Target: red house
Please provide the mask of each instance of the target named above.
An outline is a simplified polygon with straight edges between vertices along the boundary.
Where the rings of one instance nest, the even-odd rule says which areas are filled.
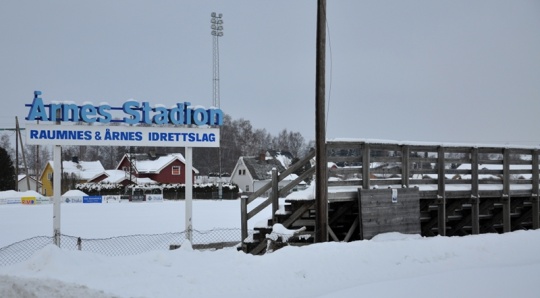
[[[182,154],[178,153],[173,153],[171,154],[163,155],[141,154],[125,154],[119,163],[116,169],[118,170],[122,170],[128,173],[131,171],[132,174],[138,178],[148,178],[163,184],[185,184],[185,160]],[[199,171],[194,168],[193,167],[193,178]]]

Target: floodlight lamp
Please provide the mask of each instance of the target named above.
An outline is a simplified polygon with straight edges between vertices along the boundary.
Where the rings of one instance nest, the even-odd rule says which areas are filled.
[[[223,21],[222,20],[218,20],[217,23],[218,24],[223,24]]]
[[[220,19],[222,17],[222,13],[220,13],[219,16]]]
[[[214,12],[212,12],[211,15],[211,17],[216,17],[216,13]]]
[[[223,30],[223,27],[222,26],[218,26],[217,29],[218,30]]]
[[[218,35],[219,37],[223,36],[223,32],[219,32]]]
[[[215,36],[217,35],[216,32],[216,31],[212,31],[211,33],[214,37]]]
[[[211,19],[211,23],[215,24],[216,23],[216,19]]]
[[[213,24],[210,26],[212,27],[210,28],[215,30],[217,28],[215,24]]]

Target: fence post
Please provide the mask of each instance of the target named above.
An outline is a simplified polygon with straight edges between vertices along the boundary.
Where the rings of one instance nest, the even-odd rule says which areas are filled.
[[[275,223],[276,213],[278,211],[279,207],[279,196],[278,177],[277,170],[276,168],[272,168],[272,189],[271,193],[272,199],[272,222]]]
[[[478,148],[474,147],[471,151],[471,212],[471,218],[472,234],[476,235],[480,233],[479,217],[479,209],[480,203],[479,190],[478,159]]]
[[[78,236],[77,243],[77,248],[80,252],[82,249],[82,239],[79,237]]]
[[[438,230],[440,236],[446,236],[446,208],[445,185],[445,152],[444,147],[440,146],[438,149],[438,159],[437,163],[438,169]]]
[[[362,162],[362,178],[363,186],[362,184],[363,189],[369,189],[370,187],[370,147],[368,143],[364,143],[363,147]]]
[[[503,230],[505,233],[511,231],[511,208],[510,185],[510,149],[506,148],[503,151],[503,190],[502,194],[503,214]]]
[[[247,228],[247,206],[248,196],[243,195],[245,196],[241,196],[241,242],[243,246],[244,242],[248,235]]]
[[[403,187],[409,188],[410,165],[410,149],[408,145],[403,145],[402,148],[401,166],[402,168],[402,187],[405,186]]]
[[[533,182],[532,189],[532,225],[533,229],[540,229],[539,206],[539,179],[540,181],[539,174],[539,157],[538,150],[534,149],[532,153],[532,184]]]

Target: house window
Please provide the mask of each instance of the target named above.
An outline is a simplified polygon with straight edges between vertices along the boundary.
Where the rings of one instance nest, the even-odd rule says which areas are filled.
[[[128,172],[128,168],[124,166],[123,168],[122,166],[122,170],[125,172]]]
[[[246,185],[246,190],[244,191],[249,192],[249,185]]]
[[[172,166],[172,175],[180,175],[181,173],[181,167],[179,166]]]
[[[245,175],[246,174],[246,170],[244,169],[240,169],[238,173],[240,175]]]
[[[47,175],[47,179],[50,181],[54,180],[53,179],[53,173],[48,173]]]

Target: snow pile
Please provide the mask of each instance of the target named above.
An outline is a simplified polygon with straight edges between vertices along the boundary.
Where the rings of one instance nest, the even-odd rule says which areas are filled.
[[[10,190],[6,191],[1,191],[0,194],[0,198],[12,198],[31,197],[43,197],[41,194],[35,191],[31,190],[26,191],[22,192],[18,192],[13,190]]]
[[[214,251],[197,251],[186,245],[172,251],[165,249],[131,256],[111,257],[84,251],[66,251],[50,245],[36,252],[30,259],[10,266],[0,267],[0,297],[261,297],[389,297],[539,297],[539,290],[535,287],[540,269],[540,230],[461,237],[439,237],[423,238],[418,235],[407,235],[396,233],[381,234],[368,241],[345,243],[332,242],[299,247],[287,246],[264,256],[247,255],[233,248]],[[184,230],[184,201],[159,204],[146,203],[134,204],[62,204],[62,233],[85,238],[103,238],[124,235],[175,232]],[[27,206],[19,205],[0,205],[0,247],[35,236],[52,234],[52,204]],[[239,201],[214,201],[194,200],[193,205],[193,224],[195,229],[203,230],[215,227],[228,228],[240,227]],[[250,225],[270,215],[271,206],[251,221]],[[280,232],[294,233],[284,229]]]
[[[463,237],[444,237],[422,238],[418,236],[396,234],[382,235],[374,240],[349,243],[326,243],[300,247],[285,247],[273,253],[262,256],[253,256],[231,249],[212,251],[196,251],[186,247],[171,251],[155,251],[135,256],[107,257],[82,251],[63,251],[52,245],[43,248],[28,261],[7,267],[0,267],[1,280],[0,291],[2,297],[18,297],[22,293],[29,297],[148,297],[358,297],[360,293],[366,297],[538,297],[538,289],[534,287],[540,267],[540,231],[520,231],[501,235],[493,234]],[[454,286],[446,286],[450,280]]]
[[[87,194],[79,190],[69,190],[62,195],[63,198],[68,197],[79,197],[88,196]]]

